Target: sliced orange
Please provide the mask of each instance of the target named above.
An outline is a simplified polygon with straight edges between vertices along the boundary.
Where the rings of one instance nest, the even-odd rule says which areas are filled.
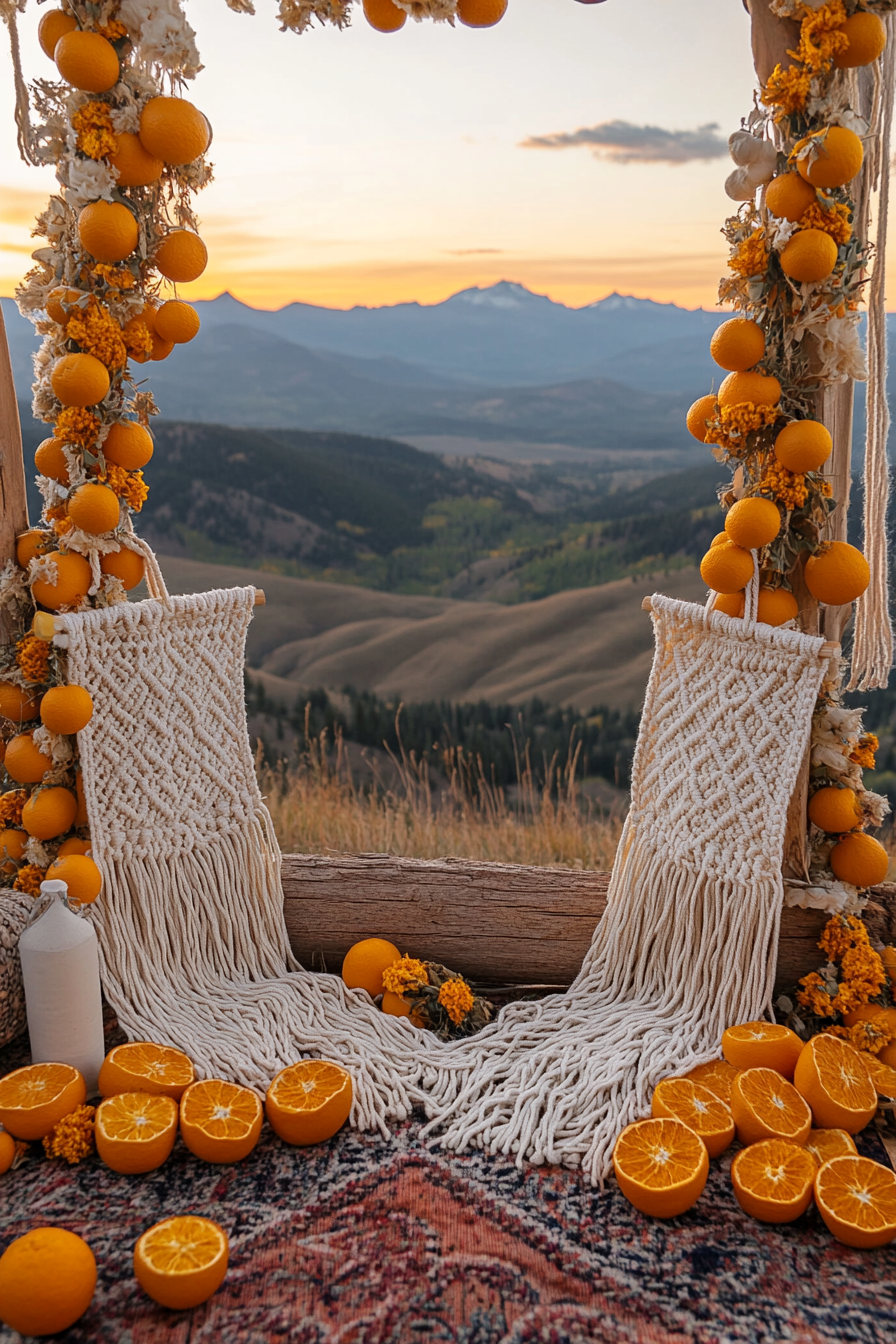
[[[859,1054],[867,1069],[872,1082],[879,1096],[891,1099],[896,1098],[896,1069],[883,1062],[876,1056],[868,1052],[860,1051]]]
[[[877,1111],[877,1093],[867,1068],[858,1051],[846,1042],[834,1036],[822,1034],[812,1038],[804,1047],[797,1064],[794,1079],[795,1086],[811,1107],[815,1125],[819,1128],[841,1128],[854,1135],[865,1127]]]
[[[807,1103],[794,1086],[778,1072],[769,1068],[752,1068],[739,1073],[732,1086],[731,1107],[738,1138],[745,1146],[767,1139],[790,1139],[800,1145],[805,1143],[812,1126],[812,1114]]]
[[[86,1100],[86,1088],[83,1076],[72,1065],[56,1063],[41,1063],[22,1067],[6,1075],[0,1082],[0,1124],[16,1138],[32,1141],[44,1138],[63,1117],[67,1116]]]
[[[147,1042],[134,1042],[114,1047],[106,1056],[99,1073],[98,1086],[103,1097],[123,1092],[140,1091],[158,1095],[165,1095],[179,1101],[185,1090],[194,1080],[193,1064],[184,1053],[171,1047]]]
[[[888,1167],[861,1156],[840,1156],[830,1160],[821,1167],[815,1179],[815,1200],[824,1222],[835,1237],[845,1245],[864,1249],[882,1246],[896,1240],[896,1173]]]
[[[159,1168],[170,1155],[176,1139],[178,1119],[177,1103],[170,1097],[139,1092],[124,1092],[104,1099],[97,1109],[95,1121],[95,1139],[98,1154],[105,1164],[117,1172],[130,1175],[148,1172]]]
[[[349,1118],[353,1096],[351,1075],[339,1065],[324,1060],[305,1060],[284,1068],[272,1081],[265,1097],[265,1109],[269,1123],[280,1138],[289,1143],[300,1146],[310,1146],[330,1139]]]
[[[767,1223],[784,1223],[793,1221],[805,1212],[811,1200],[817,1167],[814,1157],[805,1149],[786,1139],[771,1139],[757,1142],[743,1149],[734,1156],[731,1168],[732,1182],[736,1198],[742,1209],[752,1217]]]
[[[783,1025],[760,1021],[756,1021],[730,1027],[722,1035],[722,1052],[726,1060],[738,1070],[757,1068],[770,1068],[792,1080],[796,1063],[804,1043],[793,1031]]]
[[[718,1156],[731,1144],[735,1135],[735,1127],[730,1107],[707,1088],[687,1078],[669,1078],[658,1083],[654,1090],[652,1100],[652,1113],[655,1118],[674,1118],[680,1120],[701,1137],[711,1158]]]
[[[693,1206],[704,1189],[709,1171],[709,1157],[703,1140],[679,1119],[655,1118],[635,1122],[624,1129],[616,1141],[613,1156],[615,1174],[622,1193],[640,1211],[651,1216],[667,1218],[677,1216]]]
[[[739,1071],[725,1059],[718,1059],[696,1066],[683,1076],[707,1088],[722,1101],[730,1106],[731,1090],[733,1081]]]
[[[179,1216],[166,1219],[144,1232],[137,1242],[134,1251],[134,1273],[141,1287],[154,1301],[170,1309],[191,1309],[208,1300],[219,1288],[226,1274],[229,1255],[228,1237],[219,1225],[211,1220],[196,1216]]]
[[[193,1083],[183,1094],[180,1104],[181,1135],[185,1144],[194,1155],[208,1162],[229,1163],[240,1161],[249,1155],[258,1143],[263,1119],[262,1103],[257,1094],[249,1089],[223,1080],[211,1079]]]
[[[812,1128],[805,1146],[806,1150],[814,1157],[818,1168],[835,1156],[854,1155],[858,1152],[852,1136],[842,1129],[820,1129]]]

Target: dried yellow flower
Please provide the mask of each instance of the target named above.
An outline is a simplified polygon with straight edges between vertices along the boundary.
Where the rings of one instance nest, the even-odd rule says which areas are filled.
[[[77,109],[72,118],[72,125],[77,134],[76,142],[78,150],[91,159],[98,160],[116,152],[119,145],[112,126],[110,105],[100,100],[90,100]]]
[[[71,1164],[76,1164],[91,1154],[94,1149],[94,1134],[95,1108],[82,1103],[71,1113],[63,1118],[43,1139],[43,1146],[48,1159],[60,1158]]]
[[[36,898],[40,893],[40,887],[45,877],[46,870],[33,864],[25,864],[19,869],[12,887]]]
[[[762,492],[769,495],[789,511],[801,508],[805,504],[808,497],[808,489],[805,475],[792,472],[784,468],[773,455],[768,461],[761,482]]]
[[[114,464],[107,464],[105,473],[99,476],[99,480],[108,484],[113,491],[128,504],[133,511],[139,512],[149,493],[149,489],[144,480],[142,471],[129,472]]]
[[[764,228],[755,230],[737,245],[729,259],[728,265],[731,270],[745,278],[764,274],[768,268],[768,255]]]
[[[383,972],[383,986],[385,990],[401,995],[407,990],[428,983],[426,969],[424,963],[405,954]]]
[[[27,790],[14,790],[0,795],[0,826],[17,828],[21,826],[23,808],[28,796]]]
[[[831,203],[825,206],[816,201],[809,205],[799,220],[799,230],[811,228],[828,233],[839,246],[849,241],[852,234],[849,206],[841,203]]]
[[[873,770],[875,766],[875,754],[879,747],[879,740],[874,733],[863,733],[850,753],[849,759],[863,769]]]
[[[79,345],[82,350],[93,355],[110,369],[120,368],[125,364],[128,354],[120,325],[105,306],[92,300],[86,309],[75,309],[69,317],[65,330],[66,337]]]
[[[60,442],[86,449],[91,449],[97,441],[101,422],[95,414],[85,409],[73,407],[65,408],[58,416],[54,428],[54,435]]]
[[[18,643],[16,647],[16,662],[27,680],[33,683],[41,684],[47,680],[50,646],[46,641],[40,640],[31,634],[27,634]]]
[[[460,1025],[473,1007],[474,997],[470,987],[460,978],[446,981],[439,990],[438,1001],[441,1006],[445,1008],[452,1022],[456,1025]]]

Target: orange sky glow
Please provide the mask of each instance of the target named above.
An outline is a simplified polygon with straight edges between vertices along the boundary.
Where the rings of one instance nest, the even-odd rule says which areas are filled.
[[[699,128],[724,141],[751,105],[753,80],[748,20],[740,0],[613,0],[598,6],[563,0],[510,0],[506,19],[487,32],[410,22],[396,35],[377,34],[359,16],[346,32],[317,28],[301,36],[278,31],[271,0],[260,0],[256,17],[232,13],[221,0],[189,0],[187,9],[205,65],[190,94],[214,124],[215,181],[197,200],[211,262],[201,280],[180,290],[184,297],[210,298],[227,289],[248,303],[273,309],[294,300],[335,307],[440,301],[462,288],[509,279],[575,307],[615,291],[691,306],[713,307],[726,253],[719,226],[732,207],[723,192],[728,157],[694,158],[685,162],[620,160],[619,154],[577,144],[567,148],[526,146],[526,142],[611,123],[686,136]],[[31,221],[54,186],[53,171],[22,166],[15,149],[12,79],[5,58],[0,72],[0,293],[10,295],[29,264]],[[50,76],[52,67],[35,42],[39,12],[30,0],[20,26],[26,77]]]

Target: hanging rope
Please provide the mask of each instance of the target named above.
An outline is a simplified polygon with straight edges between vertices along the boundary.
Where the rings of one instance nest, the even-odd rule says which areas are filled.
[[[891,125],[894,111],[894,41],[896,37],[896,23],[892,14],[886,16],[887,47],[875,72],[874,111],[868,148],[866,201],[877,194],[875,257],[868,292],[867,344],[869,376],[867,386],[867,420],[864,475],[864,552],[871,571],[870,586],[857,603],[851,675],[848,689],[869,689],[887,686],[893,658],[893,634],[889,611],[887,517],[889,494],[889,469],[887,446],[890,418],[887,396],[887,343],[885,301],[885,270],[889,188]]]
[[[34,150],[34,136],[30,120],[30,107],[28,91],[22,74],[21,57],[17,27],[17,13],[24,12],[25,0],[0,0],[0,14],[8,27],[16,97],[15,116],[18,149],[23,160],[34,167],[42,161]]]

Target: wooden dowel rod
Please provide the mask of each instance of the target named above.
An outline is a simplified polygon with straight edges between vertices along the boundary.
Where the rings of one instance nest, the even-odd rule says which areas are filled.
[[[255,589],[254,602],[255,606],[264,606],[266,603],[266,599],[264,591],[260,589]]]

